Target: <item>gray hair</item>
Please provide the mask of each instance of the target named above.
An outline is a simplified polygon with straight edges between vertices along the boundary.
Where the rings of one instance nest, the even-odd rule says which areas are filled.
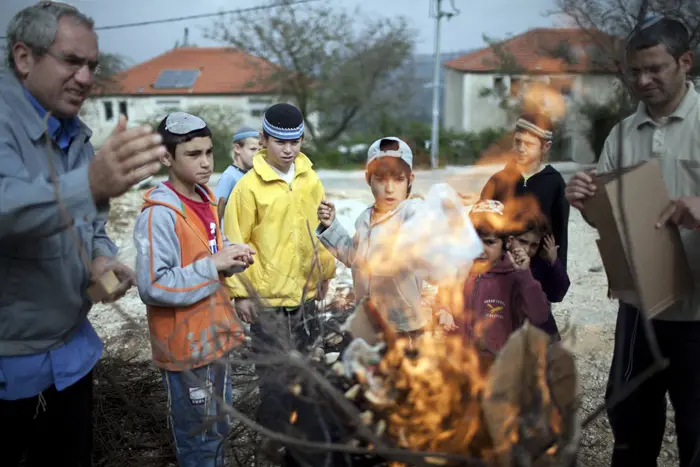
[[[42,1],[18,12],[10,21],[7,28],[7,64],[9,69],[16,71],[12,50],[17,43],[21,42],[29,46],[35,56],[40,57],[47,53],[56,38],[59,20],[64,17],[71,17],[78,23],[92,30],[94,26],[94,20],[80,12],[77,8],[65,3],[49,1]]]

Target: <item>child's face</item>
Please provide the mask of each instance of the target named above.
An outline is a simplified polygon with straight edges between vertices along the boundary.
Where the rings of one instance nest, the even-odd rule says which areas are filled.
[[[396,208],[400,203],[408,198],[409,185],[413,183],[414,177],[413,173],[407,174],[405,170],[401,167],[401,161],[394,158],[382,158],[380,162],[381,165],[370,174],[367,174],[369,184],[375,200],[375,209],[381,212],[387,212]]]
[[[516,248],[522,248],[530,258],[535,256],[539,248],[542,238],[542,237],[532,232],[528,232],[515,236],[509,237],[507,244],[508,250],[512,250]]]
[[[502,239],[493,234],[479,235],[484,247],[484,251],[481,256],[476,260],[483,263],[487,263],[488,267],[499,261],[503,254],[503,243]]]
[[[253,157],[260,147],[259,139],[250,137],[238,142],[234,143],[234,161],[240,164],[242,170],[251,170],[253,163]]]
[[[169,167],[169,172],[182,182],[188,185],[195,185],[193,184],[205,185],[209,180],[214,168],[213,157],[213,144],[210,137],[198,137],[188,141],[177,145],[174,158],[171,154],[166,154],[162,162]]]
[[[516,161],[518,165],[526,166],[541,162],[544,153],[548,150],[551,145],[551,142],[547,142],[543,147],[542,140],[530,133],[525,131],[515,132],[513,140],[513,149],[516,154]]]
[[[264,140],[265,145],[267,148],[267,162],[282,172],[287,173],[291,167],[300,152],[301,146],[303,139],[289,140],[280,140],[273,137],[269,137]]]

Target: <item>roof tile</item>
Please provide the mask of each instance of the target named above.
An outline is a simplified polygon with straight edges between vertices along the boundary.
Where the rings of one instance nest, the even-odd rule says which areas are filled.
[[[207,94],[245,94],[268,93],[272,91],[272,84],[263,82],[276,70],[276,65],[268,61],[233,48],[223,47],[181,47],[169,51],[150,60],[137,65],[118,74],[115,78],[115,84],[106,86],[98,93],[110,95],[158,95]],[[186,89],[157,89],[152,87],[161,72],[167,69],[200,69],[200,74],[192,88]]]
[[[498,43],[501,48],[513,59],[518,68],[527,73],[555,73],[559,72],[576,73],[611,73],[615,70],[611,63],[603,63],[603,56],[597,50],[613,51],[617,41],[614,37],[600,31],[569,28],[536,28]],[[492,45],[444,63],[445,67],[456,71],[480,73],[503,71],[502,58],[498,56]]]

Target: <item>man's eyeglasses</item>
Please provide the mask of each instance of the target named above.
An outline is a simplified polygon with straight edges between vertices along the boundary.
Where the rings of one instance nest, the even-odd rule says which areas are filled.
[[[65,55],[60,53],[48,51],[47,54],[59,61],[75,73],[86,66],[93,75],[99,73],[100,69],[100,63],[96,60],[90,60],[70,55]]]
[[[666,64],[654,65],[648,67],[640,68],[628,69],[624,71],[624,77],[631,82],[636,81],[641,76],[646,74],[651,77],[657,77],[665,73],[670,68],[673,66],[673,63],[664,63]]]

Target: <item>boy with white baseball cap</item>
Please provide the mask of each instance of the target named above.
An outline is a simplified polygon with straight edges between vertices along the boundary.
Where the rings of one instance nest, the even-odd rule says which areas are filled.
[[[317,235],[323,245],[339,260],[352,270],[356,300],[360,300],[366,296],[370,296],[389,323],[401,334],[420,335],[431,321],[431,312],[421,308],[421,295],[423,279],[411,271],[398,270],[392,266],[391,258],[387,254],[392,250],[391,245],[402,225],[417,212],[422,200],[409,198],[414,178],[412,167],[413,155],[409,146],[397,137],[384,137],[374,142],[369,148],[366,178],[376,202],[361,214],[355,224],[356,231],[354,237],[349,234],[337,219],[334,204],[326,200],[322,201],[318,209],[319,225]]]

